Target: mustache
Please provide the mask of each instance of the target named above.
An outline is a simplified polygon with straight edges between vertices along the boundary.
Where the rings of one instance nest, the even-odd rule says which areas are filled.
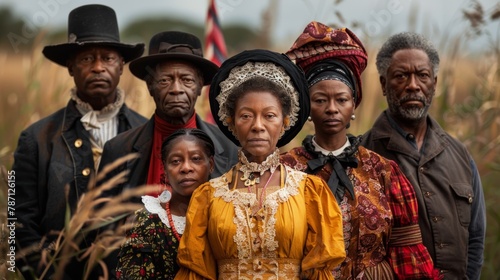
[[[424,103],[422,104],[427,104],[427,99],[425,97],[413,94],[412,94],[404,97],[399,100],[400,103],[404,103],[410,101],[418,101]]]
[[[91,76],[88,80],[88,82],[101,81],[109,82],[109,78],[108,80],[107,78],[103,76],[98,74],[98,75]]]

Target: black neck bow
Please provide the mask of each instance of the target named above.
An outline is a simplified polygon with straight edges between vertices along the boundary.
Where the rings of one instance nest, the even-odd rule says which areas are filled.
[[[330,155],[326,156],[320,152],[316,151],[312,143],[313,135],[308,135],[304,140],[302,144],[306,150],[306,151],[315,156],[315,158],[307,161],[308,169],[305,171],[310,174],[315,174],[321,170],[327,163],[331,163],[333,168],[327,183],[339,203],[342,201],[346,189],[348,190],[354,200],[354,189],[351,181],[348,177],[346,171],[347,167],[356,168],[358,165],[358,160],[354,155],[357,150],[360,141],[361,141],[360,137],[349,135],[350,147],[346,148],[344,152],[337,156]]]

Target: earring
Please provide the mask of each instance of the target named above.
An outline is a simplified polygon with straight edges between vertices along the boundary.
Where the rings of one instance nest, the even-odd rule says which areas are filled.
[[[169,190],[165,190],[158,196],[158,200],[162,203],[164,203],[169,202],[172,196],[171,192]]]
[[[312,122],[312,120],[311,116],[308,116],[307,120],[310,122]]]
[[[356,118],[355,114],[352,114],[351,119],[351,120],[355,120]]]

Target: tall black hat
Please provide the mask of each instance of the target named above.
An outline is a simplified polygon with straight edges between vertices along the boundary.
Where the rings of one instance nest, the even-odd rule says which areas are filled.
[[[88,46],[105,46],[115,48],[123,57],[126,63],[142,55],[144,51],[144,44],[126,44],[120,42],[119,31],[115,11],[111,8],[103,5],[93,4],[78,7],[71,11],[68,17],[68,43],[45,46],[42,52],[50,60],[65,67],[69,57],[81,49]]]

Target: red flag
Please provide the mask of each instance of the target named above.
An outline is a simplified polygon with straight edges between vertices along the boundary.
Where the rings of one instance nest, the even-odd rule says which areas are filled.
[[[227,51],[226,46],[223,35],[221,30],[216,7],[215,0],[210,0],[206,21],[205,30],[205,50],[204,57],[219,66],[220,66],[227,57]],[[210,123],[215,123],[212,116],[210,112],[208,98],[208,91],[209,87],[205,87],[202,96],[205,96],[203,104],[205,104],[204,108],[206,112],[204,120]]]
[[[205,57],[213,62],[219,66],[221,65],[223,61],[227,58],[227,52],[223,34],[222,34],[215,4],[215,0],[210,0],[207,16],[206,22],[205,39]]]

